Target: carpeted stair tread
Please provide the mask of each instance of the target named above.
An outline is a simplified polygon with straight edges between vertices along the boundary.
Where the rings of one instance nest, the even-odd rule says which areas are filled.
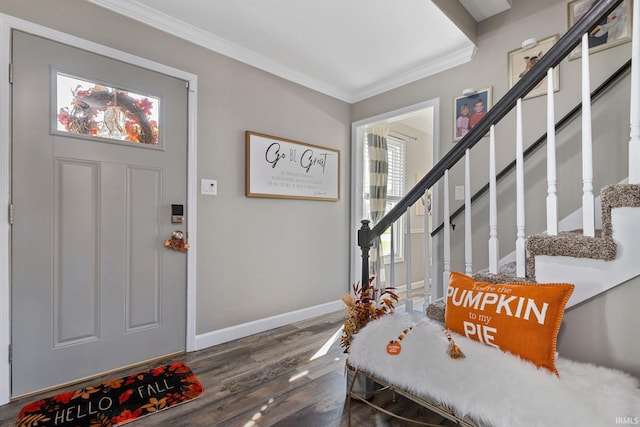
[[[582,230],[576,230],[560,232],[557,236],[550,236],[545,233],[532,235],[527,238],[526,247],[529,254],[527,261],[527,275],[535,279],[535,255],[566,256],[580,258],[598,259],[608,261],[615,259],[617,251],[616,245],[612,238],[611,212],[613,208],[630,207],[640,207],[640,185],[634,184],[618,184],[606,186],[601,189],[602,229],[596,231],[596,237],[589,237],[582,235]]]
[[[545,233],[529,236],[527,239],[526,247],[530,255],[568,256],[578,258],[585,258],[607,260],[613,260],[616,255],[616,243],[609,237],[597,237],[584,236],[579,232],[565,231],[557,233],[559,235],[548,235]]]
[[[560,233],[572,233],[580,235],[582,235],[584,234],[584,230],[582,229],[576,229],[572,230],[568,230]],[[595,229],[594,232],[594,237],[597,238],[602,238],[603,236],[602,230],[600,229]]]
[[[603,235],[609,237],[612,235],[611,222],[611,209],[623,207],[640,207],[640,185],[634,184],[618,184],[606,186],[601,189],[602,221],[602,229]]]
[[[535,280],[530,277],[518,277],[516,273],[516,262],[511,262],[506,264],[499,266],[499,271],[495,274],[490,273],[488,269],[481,270],[473,274],[472,277],[476,280],[496,284],[511,282],[530,283],[535,283]]]

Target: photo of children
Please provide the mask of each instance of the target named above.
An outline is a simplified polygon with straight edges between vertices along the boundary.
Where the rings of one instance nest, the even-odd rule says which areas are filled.
[[[473,128],[486,114],[487,112],[485,109],[484,101],[482,99],[478,99],[474,102],[473,113],[469,120],[469,129]]]
[[[469,130],[470,109],[469,104],[466,103],[461,106],[456,122],[456,138],[460,138],[466,134]]]
[[[491,106],[491,88],[486,88],[470,95],[457,97],[454,98],[454,142],[458,141],[468,133],[479,121],[483,117],[487,114],[488,110]]]

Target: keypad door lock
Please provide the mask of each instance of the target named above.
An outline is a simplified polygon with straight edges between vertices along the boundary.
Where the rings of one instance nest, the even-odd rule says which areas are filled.
[[[171,223],[174,224],[182,224],[184,221],[184,205],[178,204],[172,204],[171,207]]]

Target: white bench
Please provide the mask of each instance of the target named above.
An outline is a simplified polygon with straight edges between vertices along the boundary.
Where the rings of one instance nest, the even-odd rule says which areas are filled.
[[[639,380],[620,371],[573,361],[560,357],[555,361],[559,376],[511,354],[452,333],[454,339],[466,357],[452,360],[446,353],[448,341],[442,324],[422,316],[396,313],[371,322],[353,338],[347,363],[354,371],[354,380],[366,375],[378,383],[389,386],[398,393],[464,426],[518,427],[537,426],[591,426],[598,427],[640,423],[640,393]],[[385,347],[406,328],[413,325],[413,329],[404,336],[400,353],[396,355],[389,355]],[[350,397],[370,402],[348,384]]]

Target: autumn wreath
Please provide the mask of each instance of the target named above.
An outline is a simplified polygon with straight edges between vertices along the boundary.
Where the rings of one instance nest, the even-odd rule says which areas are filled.
[[[98,85],[89,89],[76,88],[73,92],[73,99],[70,107],[62,107],[58,113],[58,121],[63,124],[68,132],[88,135],[101,136],[106,131],[112,133],[116,130],[121,139],[145,144],[158,145],[158,125],[156,121],[149,119],[153,103],[148,98],[134,99],[125,91],[115,89],[109,90],[103,86]],[[104,112],[104,118],[101,122],[97,117],[100,112]]]

